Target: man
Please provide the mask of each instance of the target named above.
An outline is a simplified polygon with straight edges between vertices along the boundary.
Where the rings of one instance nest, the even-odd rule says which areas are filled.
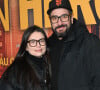
[[[49,8],[47,12],[48,16],[49,15],[52,28],[53,32],[54,32],[52,36],[47,40],[49,40],[50,54],[51,58],[52,76],[52,90],[100,90],[100,41],[95,35],[91,34],[89,34],[88,30],[75,19],[73,17],[72,13],[72,9],[69,1],[67,0],[52,0],[49,4]]]

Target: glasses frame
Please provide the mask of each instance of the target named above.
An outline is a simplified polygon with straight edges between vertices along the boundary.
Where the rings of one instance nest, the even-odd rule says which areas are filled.
[[[52,24],[58,23],[59,19],[60,19],[61,22],[65,22],[69,21],[69,16],[70,18],[71,14],[67,15],[69,14],[63,14],[60,16],[54,15],[54,16],[50,16],[50,20]],[[68,20],[66,21],[64,21],[60,18],[65,15],[68,16]],[[56,18],[57,16],[57,22],[55,22],[53,23],[51,19],[51,18],[55,16]]]
[[[38,40],[32,39],[27,41],[27,44],[28,42],[30,47],[36,47],[38,42],[40,46],[45,46],[46,44],[46,41],[45,39],[46,38],[42,38]],[[32,46],[30,42],[34,40],[35,42],[34,41],[35,45],[33,46]],[[41,45],[40,41],[43,40],[45,41],[44,44],[45,43],[44,45]]]

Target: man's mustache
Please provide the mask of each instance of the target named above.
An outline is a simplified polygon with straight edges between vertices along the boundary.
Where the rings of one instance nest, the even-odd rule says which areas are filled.
[[[68,25],[59,25],[61,26],[57,26],[55,29],[61,28],[62,27],[66,27]]]

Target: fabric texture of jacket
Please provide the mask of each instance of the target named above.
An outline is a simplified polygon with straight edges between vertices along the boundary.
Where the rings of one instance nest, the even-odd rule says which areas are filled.
[[[50,84],[49,80],[50,80],[48,68],[48,64],[46,60],[44,59],[47,57],[39,58],[35,57],[31,55],[27,52],[23,57],[17,58],[16,59],[8,68],[4,73],[1,78],[2,80],[7,82],[11,84],[15,89],[22,90],[50,90]]]
[[[14,88],[9,84],[10,83],[5,82],[0,79],[0,90],[18,90]]]
[[[50,53],[51,60],[52,74],[52,90],[100,90],[100,41],[97,36],[94,35],[89,33],[87,29],[83,26],[75,19],[74,18],[74,23],[71,27],[69,31],[67,33],[66,37],[64,37],[64,39],[59,41],[54,33],[51,37],[50,37],[48,41],[49,41]]]

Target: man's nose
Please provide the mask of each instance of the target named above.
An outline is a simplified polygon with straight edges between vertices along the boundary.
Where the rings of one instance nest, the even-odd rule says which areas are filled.
[[[61,25],[62,23],[61,19],[59,17],[58,21],[58,25]]]

